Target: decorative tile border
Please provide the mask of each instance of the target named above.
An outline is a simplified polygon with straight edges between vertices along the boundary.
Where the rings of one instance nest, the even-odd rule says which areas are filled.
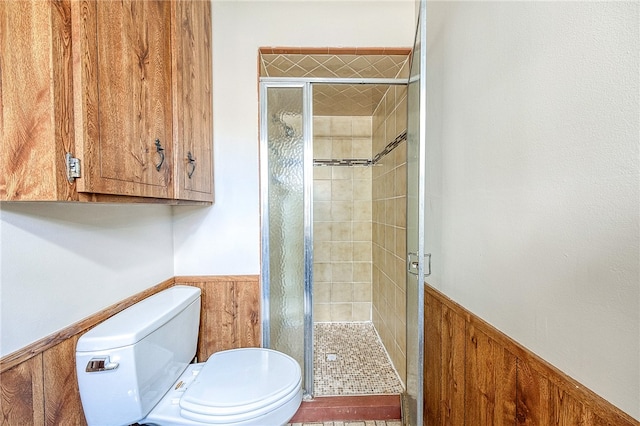
[[[377,163],[388,154],[394,150],[399,144],[407,139],[407,133],[405,130],[392,141],[380,152],[373,157],[373,159],[313,159],[313,166],[369,166],[374,165]]]

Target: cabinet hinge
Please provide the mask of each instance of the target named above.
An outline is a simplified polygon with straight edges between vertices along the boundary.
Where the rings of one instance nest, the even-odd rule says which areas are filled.
[[[67,175],[69,182],[73,182],[77,178],[81,178],[81,172],[80,159],[73,157],[71,153],[66,153],[65,158],[65,163],[66,167]]]

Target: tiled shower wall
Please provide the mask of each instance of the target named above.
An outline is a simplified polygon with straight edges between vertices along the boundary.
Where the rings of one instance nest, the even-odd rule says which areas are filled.
[[[391,359],[402,380],[406,382],[406,300],[405,292],[406,270],[405,266],[406,244],[406,196],[407,192],[406,163],[406,142],[402,142],[372,168],[372,206],[373,278],[372,297],[373,307],[372,316],[374,324]],[[391,86],[374,114],[372,123],[374,153],[380,152],[391,141],[406,130],[407,115],[406,86]]]
[[[372,284],[372,167],[314,166],[313,218],[314,230],[314,321],[371,321]],[[372,117],[328,117],[319,116],[313,118],[314,136],[314,159],[370,159],[372,155]]]

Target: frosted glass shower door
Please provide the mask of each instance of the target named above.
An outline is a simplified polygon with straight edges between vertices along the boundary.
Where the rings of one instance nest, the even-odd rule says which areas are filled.
[[[298,361],[303,371],[303,388],[306,394],[312,394],[313,373],[312,356],[312,327],[311,308],[312,258],[310,189],[311,175],[311,141],[308,114],[308,84],[274,86],[262,82],[261,87],[261,160],[262,234],[262,315],[263,345],[290,355]]]

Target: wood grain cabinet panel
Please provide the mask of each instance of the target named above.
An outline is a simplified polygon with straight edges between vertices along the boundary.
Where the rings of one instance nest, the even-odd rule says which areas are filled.
[[[172,27],[174,76],[173,100],[175,153],[176,151],[175,198],[206,201],[213,201],[213,178],[212,149],[213,143],[212,110],[211,3],[207,1],[177,1],[172,3],[175,10],[175,23]]]
[[[95,0],[5,0],[0,3],[0,140],[0,201],[75,201],[183,203],[208,204],[213,202],[211,2],[192,0],[168,1],[156,0],[99,1]],[[67,153],[80,160],[80,177],[68,180],[66,158]]]
[[[64,200],[73,199],[75,185],[68,183],[63,153],[73,151],[74,142],[73,123],[71,28],[70,1],[13,0],[0,2],[0,200]]]
[[[171,2],[126,0],[121,2],[83,1],[72,1],[74,58],[78,63],[74,70],[74,90],[76,97],[76,132],[78,136],[77,155],[82,159],[83,175],[78,181],[78,191],[83,192],[163,198],[171,198],[172,152],[171,68]]]

